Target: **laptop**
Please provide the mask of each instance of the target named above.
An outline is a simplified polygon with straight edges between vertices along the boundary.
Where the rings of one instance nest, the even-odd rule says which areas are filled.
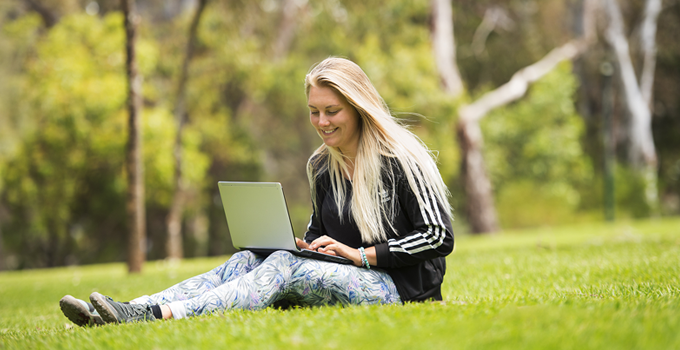
[[[300,249],[296,246],[294,233],[283,191],[282,184],[273,182],[242,182],[220,181],[218,185],[223,206],[232,242],[235,248],[241,250],[250,250],[257,254],[267,255],[279,250],[284,250],[299,256],[343,264],[352,264],[352,261],[344,257],[334,256],[310,250]]]

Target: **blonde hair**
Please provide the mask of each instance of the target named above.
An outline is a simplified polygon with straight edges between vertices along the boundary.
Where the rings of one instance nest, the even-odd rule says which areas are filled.
[[[436,166],[435,158],[420,139],[401,124],[390,113],[386,104],[361,68],[353,62],[343,58],[331,57],[314,66],[305,78],[305,88],[308,99],[311,87],[329,87],[340,93],[357,110],[360,120],[360,135],[352,179],[353,192],[350,209],[353,218],[359,229],[363,242],[370,244],[387,241],[385,222],[392,229],[398,203],[395,196],[397,174],[391,165],[392,161],[383,164],[381,158],[396,159],[403,169],[411,189],[416,196],[421,208],[430,202],[432,193],[445,209],[447,215],[451,216],[451,208],[447,198],[449,194]],[[307,170],[315,208],[320,212],[316,202],[315,184],[319,174],[328,171],[338,210],[338,215],[342,220],[342,213],[346,200],[343,173],[348,173],[345,157],[338,148],[322,144],[309,159]],[[390,193],[383,180],[385,175],[387,180],[392,182]],[[383,201],[388,195],[391,200],[388,206],[383,205]]]

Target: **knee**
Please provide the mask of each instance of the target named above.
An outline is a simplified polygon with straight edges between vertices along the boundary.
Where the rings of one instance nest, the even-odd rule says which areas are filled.
[[[268,256],[265,260],[292,260],[297,258],[295,255],[290,252],[281,250],[277,251],[276,251]]]
[[[299,258],[290,252],[286,251],[276,251],[268,256],[264,261],[263,264],[266,268],[266,269],[278,271],[279,272],[286,276],[290,275],[297,267]]]
[[[319,273],[322,269],[316,260],[307,259],[297,266],[295,273],[298,276],[304,277],[305,280],[315,280],[319,278]]]
[[[233,254],[230,260],[235,259],[238,261],[248,261],[257,258],[256,253],[255,255],[252,251],[244,250]]]
[[[245,265],[249,265],[257,259],[256,255],[250,251],[240,251],[235,253],[226,261],[222,264],[213,269],[214,273],[221,276],[230,271],[234,270],[238,266]]]

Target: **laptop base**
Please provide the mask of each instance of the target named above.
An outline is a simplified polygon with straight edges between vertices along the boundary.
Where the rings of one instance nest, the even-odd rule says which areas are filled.
[[[297,256],[318,260],[342,264],[353,264],[352,260],[343,257],[330,255],[310,250],[304,249],[299,251],[293,250],[283,250],[289,252]],[[244,248],[241,250],[248,250],[258,255],[268,256],[276,251],[282,250],[284,249],[274,249],[252,248]]]

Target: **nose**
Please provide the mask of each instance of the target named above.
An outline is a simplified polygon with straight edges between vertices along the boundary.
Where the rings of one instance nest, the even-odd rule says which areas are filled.
[[[330,122],[328,118],[325,114],[326,113],[320,113],[318,125],[319,124],[320,127],[330,126]]]

